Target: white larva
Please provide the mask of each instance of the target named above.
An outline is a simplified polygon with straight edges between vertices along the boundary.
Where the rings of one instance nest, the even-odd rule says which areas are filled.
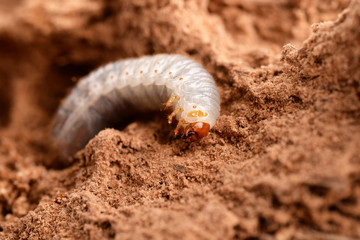
[[[175,130],[175,134],[181,131],[188,142],[203,138],[214,125],[219,115],[220,107],[220,98],[213,78],[200,64],[184,56],[160,54],[158,55],[118,61],[99,68],[80,80],[63,102],[54,119],[53,137],[54,141],[64,157],[69,157],[85,146],[88,141],[104,128],[124,123],[129,117],[161,109],[165,102],[167,107],[172,107],[173,111],[169,116],[169,123],[175,117],[178,121],[178,125]]]

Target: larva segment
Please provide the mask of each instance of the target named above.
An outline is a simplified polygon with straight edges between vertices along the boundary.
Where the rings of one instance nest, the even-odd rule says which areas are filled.
[[[182,137],[188,142],[195,141],[205,137],[214,125],[219,115],[220,107],[219,95],[213,79],[209,73],[199,64],[188,58],[178,55],[168,55],[164,54],[114,62],[102,67],[80,80],[70,94],[63,102],[54,119],[53,138],[64,158],[71,156],[86,145],[88,141],[104,128],[109,127],[124,126],[130,118],[143,115],[150,111],[159,110],[165,105],[167,109],[172,107],[173,111],[168,117],[168,122],[172,123],[175,118],[179,121],[175,131],[176,135],[181,133]]]

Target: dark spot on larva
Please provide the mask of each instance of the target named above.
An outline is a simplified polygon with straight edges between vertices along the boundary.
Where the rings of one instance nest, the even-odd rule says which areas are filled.
[[[180,79],[179,77],[179,80],[183,80],[182,76]]]
[[[156,73],[157,73],[157,70],[153,71]]]
[[[140,70],[140,74],[143,74],[143,72],[144,71]]]

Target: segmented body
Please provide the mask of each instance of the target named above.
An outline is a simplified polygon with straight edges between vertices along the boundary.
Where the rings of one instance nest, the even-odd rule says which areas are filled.
[[[54,119],[53,138],[65,158],[72,155],[85,146],[87,142],[101,130],[126,121],[129,117],[144,114],[149,111],[160,109],[165,105],[174,109],[169,118],[170,123],[174,117],[179,121],[175,131],[176,135],[180,130],[190,140],[196,140],[206,135],[208,130],[213,127],[219,115],[220,107],[219,93],[212,77],[200,64],[183,56],[161,54],[133,59],[123,60],[108,64],[94,71],[87,76],[81,79],[61,105]]]

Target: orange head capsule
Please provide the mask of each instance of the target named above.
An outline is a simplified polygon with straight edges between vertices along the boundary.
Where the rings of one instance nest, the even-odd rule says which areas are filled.
[[[185,133],[183,136],[184,140],[185,138],[187,143],[188,142],[196,141],[206,136],[208,133],[210,129],[210,125],[208,123],[200,122],[194,122],[196,123],[191,123],[187,126],[185,128]]]

